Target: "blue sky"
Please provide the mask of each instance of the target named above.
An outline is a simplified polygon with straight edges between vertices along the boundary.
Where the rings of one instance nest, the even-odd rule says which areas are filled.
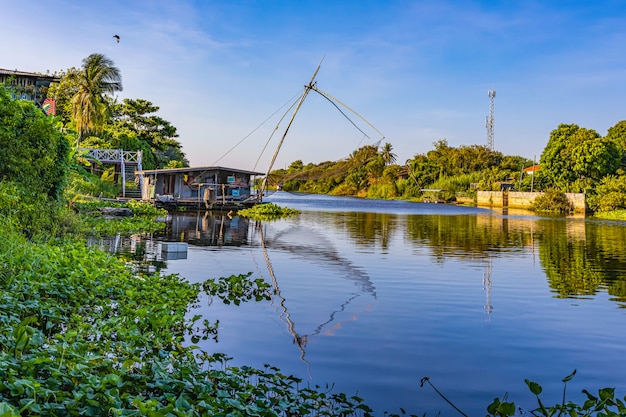
[[[572,1],[384,0],[332,1],[92,0],[85,2],[65,0],[3,1],[0,29],[0,68],[42,72],[79,67],[83,58],[96,51],[110,57],[122,72],[124,88],[118,98],[145,98],[160,107],[159,115],[176,126],[191,165],[218,165],[264,171],[286,124],[282,124],[263,154],[262,150],[288,103],[300,94],[323,57],[323,62],[317,77],[318,88],[334,96],[366,118],[392,144],[400,162],[431,149],[435,140],[446,139],[451,146],[486,144],[485,118],[489,111],[488,89],[495,89],[495,148],[505,154],[539,158],[552,130],[562,123],[574,123],[606,134],[607,129],[626,118],[626,2],[620,0]],[[316,163],[344,158],[361,145],[376,142],[381,137],[354,115],[348,114],[370,138],[355,129],[330,103],[314,92],[310,94],[297,116],[274,167],[284,167],[296,159]],[[113,34],[121,36],[121,43],[114,42]]]

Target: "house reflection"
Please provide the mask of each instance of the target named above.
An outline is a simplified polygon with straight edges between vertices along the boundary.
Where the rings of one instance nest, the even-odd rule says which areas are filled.
[[[209,211],[199,212],[190,213],[178,213],[172,216],[168,216],[166,229],[163,236],[164,240],[171,241],[186,242],[194,246],[239,246],[248,244],[248,233],[249,223],[248,219],[237,216],[233,216],[226,213],[213,213]]]
[[[198,246],[239,246],[248,244],[248,231],[249,223],[247,219],[230,215],[225,213],[216,214],[207,212],[178,213],[165,219],[166,227],[163,231],[152,234],[138,234],[130,236],[123,236],[95,237],[88,239],[88,245],[115,254],[131,262],[136,271],[146,273],[157,272],[166,267],[166,261],[170,260],[187,259],[187,245]]]

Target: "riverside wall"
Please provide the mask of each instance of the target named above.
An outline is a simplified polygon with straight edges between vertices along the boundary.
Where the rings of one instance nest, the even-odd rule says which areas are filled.
[[[498,207],[503,207],[523,209],[529,209],[535,198],[545,193],[541,192],[528,192],[494,191],[477,191],[477,206]],[[575,212],[580,213],[585,213],[587,209],[585,198],[585,194],[581,193],[565,193],[568,200],[572,203]]]

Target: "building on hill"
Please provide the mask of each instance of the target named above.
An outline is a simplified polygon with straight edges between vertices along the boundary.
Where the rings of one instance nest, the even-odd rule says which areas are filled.
[[[0,82],[10,87],[13,98],[34,101],[39,107],[44,108],[46,98],[47,90],[51,83],[59,80],[59,78],[51,75],[46,75],[35,73],[13,70],[4,69],[0,68]],[[45,113],[54,114],[54,102],[50,102],[51,105]]]

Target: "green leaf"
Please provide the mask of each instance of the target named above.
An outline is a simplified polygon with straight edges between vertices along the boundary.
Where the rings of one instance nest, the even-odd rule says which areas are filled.
[[[20,414],[17,409],[9,404],[4,402],[0,402],[0,417],[20,417]]]
[[[565,378],[561,381],[565,383],[571,380],[575,375],[577,371],[574,369],[572,373],[565,377]]]
[[[531,380],[525,379],[525,382],[529,388],[532,393],[537,396],[541,394],[542,390],[542,387],[538,383],[530,381]]]

